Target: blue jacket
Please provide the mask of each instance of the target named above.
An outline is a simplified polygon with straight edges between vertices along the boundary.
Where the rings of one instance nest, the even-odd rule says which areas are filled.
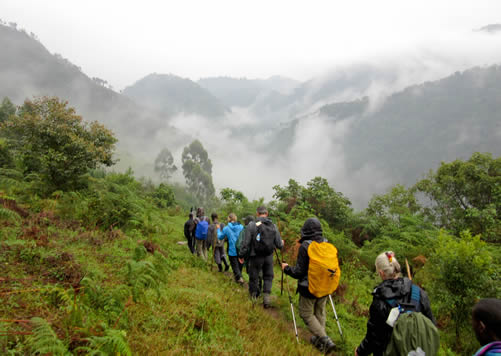
[[[237,222],[231,222],[226,226],[224,227],[222,231],[219,228],[217,232],[219,241],[226,237],[228,240],[229,249],[228,250],[228,256],[237,256],[236,244],[239,234],[243,229],[243,225]]]

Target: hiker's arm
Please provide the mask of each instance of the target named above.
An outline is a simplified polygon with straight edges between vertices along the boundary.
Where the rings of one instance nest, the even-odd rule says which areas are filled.
[[[391,332],[388,332],[388,328],[392,328],[386,324],[386,320],[387,316],[385,317],[380,305],[381,301],[374,300],[370,307],[369,314],[369,319],[367,323],[367,332],[365,337],[362,341],[357,349],[357,354],[360,356],[370,355],[377,350],[383,350],[384,345],[386,345],[388,340],[387,339],[388,335],[391,335]]]
[[[217,236],[219,240],[223,240],[225,238],[226,234],[225,229],[222,230],[218,228],[217,231]]]
[[[250,250],[250,244],[252,236],[252,232],[251,232],[255,227],[254,223],[250,223],[245,230],[245,234],[241,243],[239,254],[239,257],[244,258],[249,254]]]
[[[304,245],[301,245],[299,249],[298,254],[296,265],[292,267],[287,265],[284,269],[284,273],[296,279],[300,279],[306,275],[308,267],[309,259],[307,249]]]
[[[420,292],[421,293],[421,297],[420,301],[421,305],[421,310],[422,314],[429,318],[433,323],[435,325],[436,325],[436,321],[434,317],[433,316],[429,299],[427,294],[422,288]]]

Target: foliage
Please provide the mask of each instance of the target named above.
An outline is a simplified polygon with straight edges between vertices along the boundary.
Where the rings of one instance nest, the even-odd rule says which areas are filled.
[[[16,164],[21,168],[25,175],[36,173],[41,176],[43,184],[43,193],[46,195],[57,190],[72,190],[82,186],[82,176],[90,170],[101,164],[109,166],[113,164],[112,154],[116,140],[111,132],[99,123],[95,122],[88,124],[83,121],[67,103],[55,98],[42,97],[32,101],[26,100],[24,104],[19,108],[18,115],[12,115],[0,125],[0,134],[7,139],[9,148],[16,159]]]
[[[479,235],[473,236],[467,231],[461,233],[460,239],[442,231],[431,259],[430,264],[434,277],[434,292],[442,301],[442,311],[450,315],[455,325],[456,335],[456,342],[460,344],[460,330],[468,324],[472,306],[479,297],[487,297],[492,291],[490,282],[493,270],[493,260],[485,242],[481,241]]]
[[[52,329],[49,323],[45,320],[41,318],[35,317],[30,320],[33,324],[33,335],[27,338],[27,342],[33,355],[34,354],[42,355],[49,354],[57,356],[62,355],[66,355],[70,354],[67,350],[67,348]]]
[[[75,351],[82,351],[89,355],[101,356],[110,355],[132,355],[131,351],[127,343],[126,338],[126,332],[122,330],[116,330],[112,329],[104,328],[104,335],[98,336],[96,335],[86,338],[86,340],[89,344],[88,346],[80,347]]]
[[[5,97],[0,105],[0,123],[1,123],[7,120],[10,116],[15,114],[16,113],[16,109],[15,105],[11,102],[9,98]]]
[[[341,193],[336,191],[330,187],[326,179],[321,177],[315,177],[307,183],[306,187],[301,186],[294,179],[289,179],[288,186],[282,187],[277,185],[272,188],[275,189],[274,198],[278,199],[283,205],[278,209],[288,213],[296,206],[301,206],[310,211],[315,215],[326,220],[331,227],[335,229],[343,229],[346,225],[346,223],[351,214],[351,202]]]
[[[214,196],[215,192],[212,180],[212,163],[208,156],[207,152],[202,145],[200,141],[195,140],[188,146],[184,148],[182,155],[182,167],[184,176],[189,190],[200,202],[204,203]]]
[[[170,178],[173,173],[178,169],[174,164],[173,156],[169,149],[165,148],[160,152],[155,160],[154,165],[154,171],[160,175],[160,178],[166,180]]]
[[[436,172],[429,172],[428,177],[416,183],[416,189],[424,194],[431,200],[433,212],[439,226],[450,229],[456,234],[463,230],[469,229],[473,234],[482,234],[482,238],[488,241],[499,242],[501,234],[501,158],[493,158],[490,153],[475,153],[466,161],[458,160],[448,163],[442,163]]]

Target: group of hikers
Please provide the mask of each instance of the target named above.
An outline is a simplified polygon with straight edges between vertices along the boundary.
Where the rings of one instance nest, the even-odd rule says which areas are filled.
[[[372,292],[373,300],[370,306],[366,335],[354,352],[355,356],[374,355],[436,355],[439,348],[439,336],[427,293],[409,278],[402,277],[400,264],[392,251],[386,251],[377,256],[375,263],[376,270],[382,281]],[[183,225],[190,252],[208,260],[208,250],[212,247],[214,260],[218,267],[219,272],[228,271],[231,265],[235,282],[244,285],[242,274],[244,265],[249,276],[249,296],[254,302],[262,295],[264,309],[271,307],[271,291],[274,274],[273,267],[274,253],[279,258],[277,250],[283,250],[284,243],[277,228],[269,217],[266,206],[259,206],[255,217],[247,216],[242,226],[233,212],[228,215],[227,224],[220,222],[216,213],[211,213],[211,219],[205,216],[203,208],[198,208],[195,216],[190,211],[189,220]],[[317,349],[326,354],[336,350],[336,345],[326,333],[326,306],[329,299],[333,309],[341,336],[342,332],[331,295],[337,288],[341,273],[338,262],[337,250],[323,235],[321,222],[315,218],[308,218],[301,229],[300,245],[295,265],[291,266],[279,259],[283,273],[298,280],[297,289],[299,296],[299,314],[312,334],[310,341]],[[473,308],[472,323],[477,339],[482,346],[474,356],[486,356],[501,355],[501,299],[488,298],[480,300]],[[297,333],[292,299],[289,295],[294,324]],[[227,254],[224,248],[227,240]]]

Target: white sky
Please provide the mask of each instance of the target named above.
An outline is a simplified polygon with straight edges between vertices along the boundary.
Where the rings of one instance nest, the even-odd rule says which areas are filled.
[[[438,47],[450,39],[468,35],[473,29],[501,21],[501,0],[457,0],[451,1],[429,0],[412,1],[400,0],[356,0],[334,1],[256,0],[250,1],[228,0],[131,1],[121,0],[49,0],[0,0],[0,19],[9,22],[17,22],[18,26],[36,34],[49,51],[59,53],[81,68],[88,76],[97,76],[107,80],[118,90],[151,73],[170,73],[196,80],[201,77],[224,75],[239,77],[266,77],[277,74],[305,80],[336,65],[388,53],[415,49],[433,40]]]

